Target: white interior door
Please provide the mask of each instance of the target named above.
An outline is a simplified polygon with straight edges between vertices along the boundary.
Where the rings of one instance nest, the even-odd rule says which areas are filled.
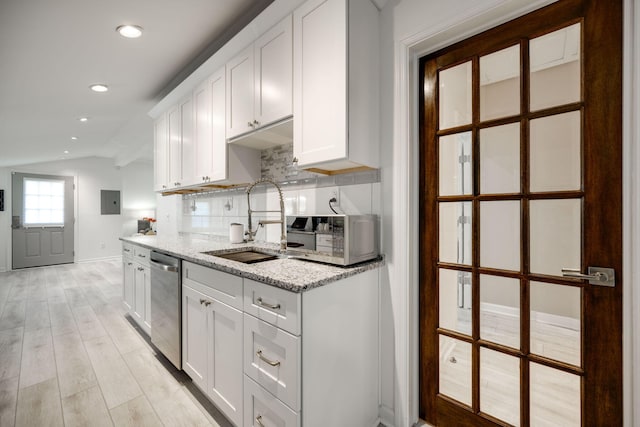
[[[13,173],[12,180],[12,265],[13,269],[68,263],[72,263],[74,259],[74,226],[73,177],[58,176],[22,173]]]

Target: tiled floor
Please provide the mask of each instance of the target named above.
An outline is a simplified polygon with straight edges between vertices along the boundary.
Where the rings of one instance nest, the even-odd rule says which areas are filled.
[[[193,385],[188,377],[175,369],[161,356],[157,356],[146,336],[127,320],[121,304],[122,268],[117,260],[31,269],[0,274],[0,426],[204,426],[226,426],[230,425]]]

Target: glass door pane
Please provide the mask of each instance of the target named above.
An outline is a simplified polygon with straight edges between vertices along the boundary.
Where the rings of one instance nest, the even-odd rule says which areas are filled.
[[[581,67],[580,63],[581,43],[581,24],[576,24],[530,40],[530,110],[534,111],[580,101],[581,97]]]
[[[516,45],[491,54],[480,57],[480,119],[483,121],[516,115],[520,114],[520,46]]]
[[[443,71],[439,72],[440,129],[450,128],[470,124],[472,117],[472,65],[470,61]]]

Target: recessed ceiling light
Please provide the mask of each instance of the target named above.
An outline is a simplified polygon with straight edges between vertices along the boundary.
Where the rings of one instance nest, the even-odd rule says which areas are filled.
[[[87,117],[80,117],[78,120],[81,122],[86,122],[90,119]]]
[[[107,86],[104,84],[94,84],[90,86],[90,88],[92,91],[101,93],[109,91],[108,90],[108,86]]]
[[[64,150],[64,154],[69,154],[69,151],[68,150]]]
[[[134,25],[121,25],[116,28],[116,31],[122,36],[128,38],[137,38],[141,36],[142,34],[142,30],[143,30],[140,26]]]
[[[75,140],[73,141],[78,140],[78,137],[74,136],[73,136],[72,135],[71,140]]]

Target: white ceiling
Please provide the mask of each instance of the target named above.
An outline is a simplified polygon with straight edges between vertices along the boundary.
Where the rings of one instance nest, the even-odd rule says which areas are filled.
[[[146,114],[159,100],[269,4],[274,0],[59,0],[0,0],[0,167],[91,156],[111,157],[118,167],[137,159],[151,159],[153,142],[152,119]],[[144,35],[138,39],[124,39],[114,30],[120,24],[135,24],[144,27]],[[93,83],[109,84],[110,92],[99,94],[87,89]],[[83,115],[91,118],[86,124],[78,121]]]

